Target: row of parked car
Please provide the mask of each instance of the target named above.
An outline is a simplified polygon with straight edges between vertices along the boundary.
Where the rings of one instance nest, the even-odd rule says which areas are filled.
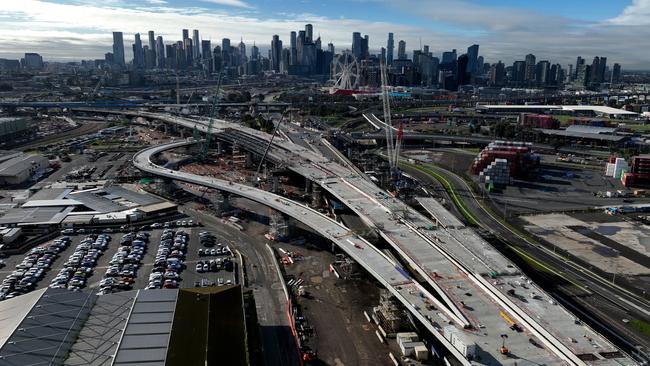
[[[15,270],[3,280],[0,289],[0,300],[12,298],[28,292],[34,289],[38,281],[42,279],[45,273],[51,267],[58,255],[70,245],[71,241],[69,237],[62,237],[51,242],[31,249],[21,263],[17,264]]]
[[[219,243],[218,245],[217,243],[217,248],[205,249],[202,248],[198,249],[198,256],[226,256],[231,255],[231,253],[230,248]]]
[[[100,283],[98,295],[102,295],[114,292],[120,290],[128,290],[132,289],[137,273],[141,266],[147,247],[150,234],[145,232],[138,233],[132,232],[122,236],[120,242],[120,246],[112,257],[104,276]]]
[[[92,275],[95,267],[99,258],[108,247],[111,240],[110,234],[102,234],[96,235],[92,234],[85,237],[77,246],[74,251],[63,265],[63,267],[52,281],[49,287],[54,288],[66,288],[73,291],[79,291],[87,285],[87,281]]]
[[[168,228],[163,230],[158,250],[154,262],[153,268],[149,278],[149,282],[146,289],[173,288],[178,288],[181,278],[180,274],[185,267],[184,261],[187,251],[189,243],[189,234],[182,230],[175,231]]]

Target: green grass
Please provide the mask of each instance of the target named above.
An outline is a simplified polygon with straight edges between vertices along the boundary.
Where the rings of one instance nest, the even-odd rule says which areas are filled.
[[[650,336],[650,323],[647,322],[643,320],[637,319],[632,319],[629,324],[635,329],[646,336]]]
[[[650,131],[650,124],[630,124],[628,123],[622,122],[625,123],[625,127],[630,129],[633,131],[641,133],[649,133]]]
[[[475,147],[466,147],[468,148],[463,148],[463,150],[473,153],[478,154],[481,150],[481,148]]]

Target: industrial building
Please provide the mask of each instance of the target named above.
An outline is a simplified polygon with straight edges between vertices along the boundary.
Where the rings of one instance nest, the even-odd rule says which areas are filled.
[[[57,188],[43,189],[30,197],[17,207],[8,210],[0,219],[0,225],[11,227],[21,227],[27,233],[36,233],[64,227],[97,226],[121,224],[129,224],[142,221],[150,221],[177,213],[177,205],[148,194],[136,192],[119,186],[108,186],[106,187],[76,191],[70,188]]]
[[[579,125],[572,125],[563,130],[547,129],[538,129],[538,131],[550,138],[550,137],[554,137],[567,144],[572,144],[602,146],[610,146],[612,145],[621,147],[626,145],[630,140],[630,135],[619,135],[616,128]]]
[[[0,359],[3,365],[130,365],[247,365],[244,307],[241,287],[236,285],[190,289],[156,289],[144,291],[135,290],[99,296],[93,293],[69,291],[65,289],[43,289],[0,302]]]
[[[580,116],[596,116],[614,118],[630,118],[638,116],[638,113],[606,106],[580,105],[480,105],[476,107],[477,112],[498,114],[503,113],[529,113],[566,114]]]
[[[0,117],[0,143],[7,142],[27,134],[30,130],[29,124],[25,118],[15,117]]]
[[[0,154],[0,186],[20,185],[39,175],[44,173],[49,166],[49,162],[47,158],[39,155],[27,154],[11,152],[8,152],[4,155],[8,157],[4,161]]]

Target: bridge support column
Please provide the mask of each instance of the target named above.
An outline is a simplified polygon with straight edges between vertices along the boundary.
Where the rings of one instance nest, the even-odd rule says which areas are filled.
[[[222,143],[221,141],[217,141],[217,155],[221,155],[223,150],[221,149],[223,148]]]
[[[221,217],[230,212],[232,207],[230,203],[230,193],[224,192],[217,192],[214,197],[212,204],[215,215]]]
[[[269,233],[274,239],[278,241],[282,241],[287,240],[289,236],[291,231],[291,227],[289,221],[287,217],[281,213],[277,211],[273,211],[270,216],[269,229]]]
[[[305,194],[307,194],[311,193],[312,189],[312,183],[310,179],[306,178],[305,179]]]
[[[272,192],[277,194],[279,190],[279,177],[274,175],[272,179]]]
[[[253,166],[253,159],[252,154],[251,152],[247,152],[246,155],[246,167],[250,167]]]
[[[321,187],[315,184],[313,185],[312,196],[312,201],[311,203],[313,208],[320,208],[322,196]]]

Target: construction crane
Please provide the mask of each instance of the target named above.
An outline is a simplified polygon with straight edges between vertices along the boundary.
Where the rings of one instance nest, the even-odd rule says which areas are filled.
[[[287,112],[287,110],[285,110],[282,114],[278,123],[275,127],[271,136],[271,138],[268,143],[262,156],[259,164],[255,174],[253,184],[257,184],[259,180],[259,173],[268,153],[269,150],[273,142],[274,138],[282,123]]]
[[[380,68],[382,88],[382,95],[383,109],[385,129],[387,148],[387,152],[391,174],[395,171],[395,164],[393,160],[394,155],[393,150],[394,150],[393,141],[393,130],[391,121],[391,117],[390,104],[388,92],[388,86],[387,67],[383,59],[380,64]]]
[[[207,157],[209,148],[212,138],[212,132],[214,124],[214,120],[217,114],[218,109],[219,93],[221,85],[222,77],[222,73],[219,73],[218,79],[216,88],[212,103],[211,109],[210,116],[206,133],[206,137],[201,147],[198,158],[199,161],[204,161]],[[196,131],[196,124],[195,127]]]

